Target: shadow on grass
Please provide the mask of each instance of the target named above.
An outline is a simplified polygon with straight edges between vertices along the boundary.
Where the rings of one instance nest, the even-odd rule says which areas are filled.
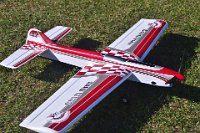
[[[191,67],[191,62],[195,57],[196,56],[194,50],[197,46],[200,39],[193,37],[189,37],[176,34],[168,33],[163,37],[159,43],[159,45],[154,48],[155,49],[151,51],[145,60],[145,61],[153,63],[176,70],[177,72],[181,65],[181,72],[186,72],[184,71]]]
[[[100,44],[101,46],[101,42],[88,38],[85,38],[80,40],[76,43],[75,43],[73,47],[78,48],[89,50],[94,51],[99,47]]]
[[[74,66],[70,65],[67,65],[63,63],[55,61],[53,61],[45,67],[44,71],[38,74],[35,78],[45,81],[50,82],[58,82],[60,78],[62,78],[65,73],[72,71],[72,70]]]
[[[168,97],[175,96],[187,99],[196,102],[200,102],[200,90],[199,88],[186,85],[178,83],[172,88],[167,88],[155,87],[132,82],[130,81],[126,81],[91,111],[88,115],[84,116],[84,119],[69,132],[75,133],[80,132],[94,133],[92,132],[98,133],[117,132],[115,133],[134,132],[139,131],[148,121],[156,111],[158,111],[163,105],[168,103]],[[188,37],[170,33],[164,36],[159,43],[149,55],[145,61],[149,62],[173,69],[178,71],[181,65],[181,72],[185,72],[188,68],[189,70],[192,59],[195,58],[195,54],[194,49],[198,45],[199,39],[191,37]],[[44,78],[48,81],[56,81],[60,76],[61,78],[63,73],[70,71],[73,67],[60,63],[53,62],[40,74],[44,76],[38,76]],[[89,39],[82,39],[74,46],[77,48],[81,48],[91,50],[95,50],[100,43],[96,41]],[[124,98],[128,99],[128,103],[123,103],[121,99]],[[45,77],[48,72],[49,76]],[[55,73],[55,69],[57,74],[50,74]]]

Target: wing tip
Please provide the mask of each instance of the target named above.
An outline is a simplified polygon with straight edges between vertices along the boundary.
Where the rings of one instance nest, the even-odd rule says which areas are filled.
[[[59,133],[59,131],[56,131],[47,127],[35,127],[26,125],[23,121],[21,124],[20,122],[20,126],[31,130],[34,131],[42,133]]]
[[[10,66],[3,63],[3,60],[0,64],[1,66],[12,69],[17,69],[19,67]]]

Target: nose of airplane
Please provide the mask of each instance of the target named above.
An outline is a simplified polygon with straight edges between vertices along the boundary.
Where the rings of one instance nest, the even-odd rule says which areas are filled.
[[[161,73],[169,75],[173,75],[179,80],[185,80],[186,78],[181,74],[180,73],[173,70],[167,68],[163,68],[162,70],[161,68]]]
[[[184,76],[181,74],[177,72],[176,73],[176,78],[180,80],[186,80],[185,76]]]

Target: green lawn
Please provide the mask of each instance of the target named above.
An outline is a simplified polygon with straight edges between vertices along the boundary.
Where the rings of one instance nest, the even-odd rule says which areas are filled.
[[[186,76],[187,80],[182,83],[176,83],[175,87],[169,88],[153,87],[126,81],[91,111],[72,128],[68,133],[112,133],[155,132],[200,132],[200,29],[200,1],[196,0],[140,0],[134,1],[118,0],[114,1],[102,0],[69,0],[65,2],[62,0],[56,0],[51,2],[48,0],[26,0],[0,0],[0,61],[1,61],[21,46],[25,41],[26,34],[29,29],[35,27],[45,32],[54,26],[58,25],[71,26],[73,29],[72,33],[61,41],[60,44],[68,46],[73,46],[92,50],[101,51],[141,18],[160,18],[169,21],[169,27],[159,42],[159,45],[152,50],[145,61],[153,63],[176,70],[181,66],[181,72]],[[19,127],[19,123],[42,103],[69,79],[78,69],[68,65],[40,58],[36,58],[19,69],[13,70],[2,67],[0,67],[0,132],[19,133],[30,132],[29,130]],[[124,97],[128,98],[128,103],[124,104],[121,99]]]

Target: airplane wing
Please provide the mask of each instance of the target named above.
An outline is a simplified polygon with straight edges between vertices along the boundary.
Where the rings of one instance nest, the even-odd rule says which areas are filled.
[[[150,19],[142,19],[139,21],[134,25],[127,31],[111,44],[103,51],[102,50],[102,54],[109,54],[122,57],[123,58],[135,60],[139,61],[143,61],[144,59],[153,47],[162,34],[165,29],[166,29],[168,25],[166,21],[162,20]]]
[[[90,63],[83,68],[49,98],[21,123],[20,126],[39,132],[49,132],[47,133],[63,132],[69,128],[78,120],[90,110],[118,86],[130,76],[129,71],[121,68],[120,66],[108,64],[98,64]]]

